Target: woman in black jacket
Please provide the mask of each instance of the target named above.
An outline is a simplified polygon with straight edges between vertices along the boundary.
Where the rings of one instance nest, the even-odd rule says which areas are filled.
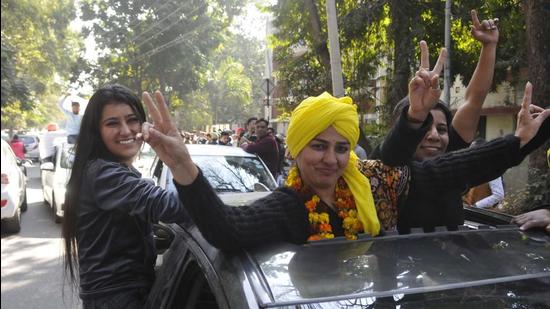
[[[152,224],[160,220],[170,222],[182,221],[187,217],[177,196],[141,179],[140,173],[131,166],[142,145],[141,128],[145,120],[145,112],[138,97],[127,88],[119,85],[108,85],[96,91],[90,100],[83,117],[79,136],[75,148],[75,158],[67,188],[62,229],[65,247],[65,273],[75,285],[79,283],[83,308],[140,308],[144,303],[154,279],[154,269],[156,253],[153,241]]]

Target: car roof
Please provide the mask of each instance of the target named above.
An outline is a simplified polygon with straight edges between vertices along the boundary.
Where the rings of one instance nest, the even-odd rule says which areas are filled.
[[[244,262],[252,266],[247,273],[253,284],[257,298],[265,306],[276,306],[378,297],[448,290],[494,283],[495,284],[527,279],[550,277],[550,249],[550,236],[538,233],[535,238],[515,227],[497,229],[457,231],[388,236],[360,239],[356,241],[337,240],[319,241],[304,245],[279,243],[246,251]]]
[[[239,147],[220,145],[196,144],[187,144],[186,146],[191,156],[211,155],[216,156],[233,156],[252,157],[256,155],[248,153]]]

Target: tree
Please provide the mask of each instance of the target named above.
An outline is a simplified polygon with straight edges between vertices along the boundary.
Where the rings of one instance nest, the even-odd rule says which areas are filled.
[[[545,108],[550,107],[550,60],[548,55],[550,55],[550,24],[547,19],[550,15],[550,6],[542,1],[530,0],[523,0],[523,6],[525,18],[527,38],[527,54],[529,73],[529,80],[533,85],[532,103]],[[534,206],[549,202],[550,195],[547,190],[550,186],[550,177],[547,176],[548,172],[548,168],[546,158],[546,152],[550,147],[550,143],[548,140],[544,145],[530,155],[529,165],[530,169],[536,170],[542,173],[531,173],[529,179],[529,185],[533,188],[540,188],[534,192],[528,192],[533,196],[539,198],[533,198]]]
[[[10,123],[18,129],[23,129],[30,126],[38,126],[50,120],[40,116],[55,103],[45,99],[51,94],[59,92],[59,82],[67,81],[70,77],[70,69],[77,57],[77,53],[81,47],[81,42],[73,31],[69,29],[69,24],[75,17],[75,10],[73,1],[51,0],[39,2],[26,0],[17,1],[11,0],[3,0],[1,4],[2,8],[1,18],[2,44],[2,107],[3,128]]]
[[[388,94],[384,110],[386,114],[390,113],[397,102],[406,95],[408,82],[413,72],[417,70],[419,49],[418,42],[423,39],[427,41],[431,51],[432,62],[436,59],[438,50],[443,46],[444,30],[444,1],[407,1],[387,0],[357,1],[337,0],[337,6],[346,92],[359,102],[364,97],[368,97],[367,87],[381,61],[387,60],[388,76]],[[451,72],[453,76],[460,74],[464,79],[465,84],[469,81],[478,58],[480,46],[469,36],[470,9],[476,8],[482,18],[500,17],[500,38],[494,82],[498,84],[509,76],[516,76],[525,58],[516,46],[522,46],[523,28],[521,9],[516,0],[492,0],[488,1],[472,0],[453,1],[451,64]],[[280,29],[274,38],[279,66],[277,76],[292,93],[294,100],[288,104],[289,109],[306,96],[318,94],[320,89],[331,91],[326,85],[326,75],[318,40],[311,39],[316,35],[304,22],[310,12],[301,1],[279,1],[278,5],[271,7],[276,17],[276,26]],[[321,21],[321,34],[325,34],[324,1],[315,1]],[[296,50],[301,48],[307,50],[297,56]],[[345,66],[353,62],[354,66]]]
[[[203,77],[202,73],[208,65],[211,54],[223,39],[224,32],[241,5],[239,1],[228,1],[216,0],[204,1],[194,0],[182,2],[175,0],[156,2],[145,0],[121,1],[111,0],[82,0],[82,19],[91,23],[85,30],[85,34],[93,34],[100,52],[97,62],[91,66],[92,83],[97,86],[105,83],[116,82],[128,85],[138,91],[156,88],[173,91],[183,95],[190,93],[198,87]]]

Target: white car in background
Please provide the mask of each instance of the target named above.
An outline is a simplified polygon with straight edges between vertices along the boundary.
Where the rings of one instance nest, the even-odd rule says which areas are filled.
[[[39,147],[40,138],[36,135],[28,134],[19,134],[19,139],[23,141],[26,152],[25,155],[26,158],[35,161],[39,161],[40,158]]]
[[[73,147],[74,145],[66,143],[60,143],[55,148],[54,162],[45,162],[40,165],[41,173],[41,178],[44,200],[52,209],[54,220],[56,223],[60,223],[62,219],[64,211],[63,212],[67,182],[68,182],[74,158]]]
[[[2,230],[11,233],[16,233],[20,231],[21,225],[21,212],[27,210],[26,187],[26,176],[22,169],[23,161],[17,158],[9,145],[6,141],[2,140],[1,143],[1,210]]]

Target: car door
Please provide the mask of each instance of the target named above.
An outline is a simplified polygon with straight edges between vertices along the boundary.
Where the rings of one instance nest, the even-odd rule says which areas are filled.
[[[18,194],[13,197],[18,199],[13,201],[17,207],[21,203],[23,196],[23,190],[25,190],[25,179],[23,174],[20,168],[19,168],[17,159],[15,155],[11,149],[9,145],[2,143],[2,152],[4,153],[2,159],[2,173],[7,174],[10,183],[8,184],[9,190],[17,190]]]
[[[54,162],[46,162],[41,165],[41,177],[44,200],[50,205],[52,205],[53,197],[54,179],[56,170],[56,166],[58,165],[59,152],[59,148],[55,146]],[[50,163],[53,165],[53,169],[44,169],[45,164]]]

